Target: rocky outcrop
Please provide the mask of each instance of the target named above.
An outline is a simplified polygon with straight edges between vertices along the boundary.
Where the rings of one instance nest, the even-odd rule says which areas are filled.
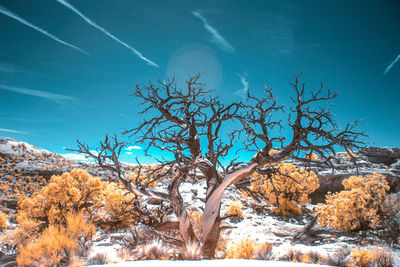
[[[367,161],[374,164],[383,164],[386,166],[390,166],[398,162],[400,158],[400,149],[398,148],[373,147],[368,147],[361,149],[357,154],[363,157]]]
[[[356,152],[355,153],[355,162],[351,161],[347,153],[338,153],[335,157],[334,164],[336,169],[332,170],[327,164],[317,163],[313,164],[312,168],[317,174],[319,179],[320,187],[317,191],[310,195],[314,203],[323,202],[327,192],[337,192],[343,189],[342,181],[347,178],[354,175],[368,175],[374,173],[374,172],[382,174],[385,176],[391,188],[389,192],[400,192],[400,149],[396,148],[376,147],[365,147]],[[304,166],[304,164],[297,162],[296,165],[300,166]]]

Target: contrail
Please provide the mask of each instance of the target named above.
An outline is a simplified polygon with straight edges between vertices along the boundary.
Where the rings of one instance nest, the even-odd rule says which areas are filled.
[[[55,0],[66,7],[78,15],[83,19],[89,24],[95,28],[99,30],[120,44],[124,46],[130,50],[134,53],[141,59],[148,63],[150,65],[155,67],[159,67],[157,64],[143,56],[139,51],[122,41],[112,34],[110,33],[102,27],[97,24],[91,20],[74,7],[65,0]]]
[[[220,48],[229,52],[233,52],[235,51],[234,47],[227,42],[224,37],[220,35],[218,31],[212,26],[208,23],[208,21],[204,18],[200,12],[201,11],[193,11],[192,14],[196,17],[202,21],[205,28],[213,37],[212,41],[217,44]]]
[[[14,133],[19,134],[27,134],[27,132],[20,131],[11,129],[0,128],[0,132]]]
[[[50,101],[57,102],[57,103],[65,101],[76,101],[76,99],[70,96],[59,94],[52,93],[44,91],[30,89],[17,87],[1,84],[0,85],[0,90],[5,90],[22,94],[27,95],[29,95],[37,97],[46,99]]]
[[[400,60],[400,54],[394,59],[396,60],[393,60],[389,66],[385,69],[384,74],[385,75],[389,72],[394,65]]]
[[[75,46],[60,39],[54,35],[46,31],[39,27],[34,25],[26,20],[2,6],[0,4],[0,13],[1,13],[20,22],[21,23],[36,30],[54,40],[60,43],[75,49],[83,53],[88,54],[88,53],[80,48]]]

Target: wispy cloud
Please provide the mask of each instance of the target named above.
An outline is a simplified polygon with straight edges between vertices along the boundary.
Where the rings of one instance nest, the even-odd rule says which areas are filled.
[[[142,55],[139,51],[122,41],[118,38],[93,21],[87,17],[77,9],[71,5],[71,4],[64,0],[55,0],[64,6],[72,11],[83,19],[90,25],[102,32],[112,39],[130,50],[135,54],[141,59],[146,62],[150,65],[155,67],[159,67],[157,64]]]
[[[219,32],[212,26],[211,26],[205,18],[200,12],[201,11],[192,11],[192,14],[196,17],[202,21],[205,28],[212,36],[212,41],[216,44],[222,49],[228,52],[234,52],[235,50],[233,46],[227,42],[225,38],[219,34]]]
[[[54,40],[62,44],[72,48],[78,51],[83,53],[88,54],[87,52],[78,47],[66,42],[62,40],[56,36],[33,24],[22,18],[16,14],[11,11],[0,5],[0,13],[1,13],[11,18],[12,18],[25,25],[36,30]]]
[[[4,118],[5,120],[14,121],[22,122],[33,123],[48,123],[59,122],[62,120],[58,119],[39,119],[21,118]]]
[[[0,62],[0,72],[8,73],[12,73],[11,74],[16,72],[17,70],[17,69],[14,65],[2,62]]]
[[[242,85],[243,87],[235,92],[235,96],[236,95],[240,96],[243,100],[247,99],[249,88],[249,83],[244,75],[238,74],[239,77]]]
[[[25,70],[22,68],[10,63],[0,61],[0,72],[12,75],[17,74],[33,75],[37,75],[36,73],[29,71]]]
[[[124,149],[130,151],[135,150],[141,150],[142,148],[142,147],[135,145],[133,146],[129,146]]]
[[[400,53],[387,67],[384,72],[384,75],[386,75],[392,68],[400,59]]]
[[[37,90],[18,87],[11,86],[2,84],[0,84],[0,90],[5,90],[14,92],[26,95],[29,95],[46,99],[50,101],[56,102],[58,103],[68,101],[76,101],[77,99],[67,95],[57,94],[44,91]]]
[[[76,153],[67,153],[63,154],[59,154],[63,157],[70,160],[79,161],[85,161],[94,162],[94,159],[93,159],[88,156],[84,154]],[[90,152],[97,156],[98,154],[98,152],[94,150],[90,150]],[[62,148],[66,149],[65,147]]]
[[[81,154],[69,153],[65,153],[67,154],[59,154],[63,157],[70,160],[79,161],[88,161],[88,159],[85,155]]]
[[[12,129],[0,128],[0,132],[12,133],[19,134],[27,134],[27,132],[25,132],[17,130]]]

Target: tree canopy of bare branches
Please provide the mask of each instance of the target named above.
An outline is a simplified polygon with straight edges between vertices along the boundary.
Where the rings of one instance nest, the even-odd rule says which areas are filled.
[[[306,161],[312,161],[311,153],[315,153],[327,164],[334,167],[332,160],[336,149],[341,148],[348,152],[359,149],[364,143],[360,138],[366,135],[357,130],[357,122],[347,124],[342,130],[336,123],[329,107],[336,94],[329,89],[325,89],[323,83],[316,91],[308,91],[300,79],[302,74],[295,76],[294,82],[290,84],[293,89],[292,106],[288,109],[278,104],[271,89],[265,87],[264,94],[257,96],[248,93],[247,101],[225,104],[200,82],[200,73],[189,78],[184,89],[177,88],[175,81],[152,83],[144,87],[136,86],[133,96],[142,101],[143,110],[141,114],[146,118],[136,128],[124,130],[124,134],[136,138],[136,142],[145,145],[145,152],[150,153],[154,148],[171,156],[167,159],[160,160],[158,166],[152,174],[154,180],[170,177],[169,194],[149,190],[144,184],[134,184],[126,179],[123,168],[119,161],[121,150],[126,144],[118,141],[117,136],[108,137],[101,143],[97,154],[92,153],[87,145],[78,141],[78,151],[95,159],[101,167],[110,169],[129,191],[137,195],[162,199],[170,204],[179,221],[179,232],[185,244],[196,243],[201,246],[204,258],[213,258],[220,233],[222,219],[220,215],[221,201],[225,189],[231,184],[236,183],[264,166],[273,166],[284,160],[291,159]],[[201,172],[206,182],[206,197],[200,238],[196,238],[186,207],[179,190],[181,183],[197,172]],[[239,161],[238,157],[233,157],[228,164],[223,164],[223,160],[235,150],[238,143],[242,143],[243,149],[254,153],[254,157],[246,162]],[[291,131],[290,136],[274,136],[276,127],[281,128],[287,126]],[[274,114],[284,110],[288,115],[287,124],[275,119]]]

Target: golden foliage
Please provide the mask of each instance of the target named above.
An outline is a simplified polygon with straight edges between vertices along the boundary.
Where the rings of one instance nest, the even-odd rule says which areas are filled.
[[[19,202],[19,207],[17,219],[18,223],[21,223],[28,219],[46,221],[51,224],[65,223],[65,214],[72,212],[77,212],[82,210],[93,211],[99,208],[103,205],[103,192],[107,185],[97,177],[93,177],[84,170],[75,169],[68,173],[64,173],[60,176],[53,175],[48,185],[44,187],[38,192],[31,197],[23,197]]]
[[[37,239],[33,239],[19,247],[19,254],[17,258],[17,262],[19,266],[56,266],[62,261],[68,263],[78,254],[80,248],[79,245],[79,241],[81,238],[90,240],[94,232],[94,225],[86,222],[86,221],[82,213],[74,214],[71,213],[66,215],[66,226],[52,224],[39,235]]]
[[[226,258],[233,259],[253,259],[257,251],[257,243],[248,237],[245,237],[240,240],[236,242],[232,242],[228,244],[226,252]]]
[[[272,245],[267,242],[262,243],[258,243],[254,241],[248,237],[245,237],[236,242],[229,242],[226,249],[226,258],[233,259],[254,259],[267,260],[271,259],[272,249]]]
[[[0,232],[2,229],[6,229],[7,228],[7,224],[8,216],[0,211]]]
[[[139,213],[135,212],[134,205],[140,204],[140,202],[135,195],[120,187],[114,183],[108,183],[104,190],[104,196],[105,200],[100,217],[102,222],[101,225],[103,229],[110,230],[114,228],[123,228],[128,226],[133,223],[135,223],[140,215]]]
[[[17,217],[18,227],[7,234],[4,241],[11,245],[17,245],[20,252],[19,258],[20,265],[37,265],[50,266],[62,260],[72,260],[71,256],[82,253],[80,251],[91,238],[95,231],[94,222],[107,230],[120,228],[136,222],[139,215],[134,211],[135,205],[140,203],[136,196],[120,188],[115,184],[102,181],[97,177],[93,177],[83,170],[73,170],[69,173],[65,173],[60,176],[53,176],[48,184],[30,197],[22,194],[18,204]],[[75,264],[79,264],[80,260],[74,259]]]
[[[65,215],[71,212],[78,212],[83,211],[90,216],[90,220],[99,224],[107,228],[122,228],[136,221],[138,215],[133,211],[134,205],[139,204],[136,196],[123,189],[119,188],[116,184],[102,181],[97,177],[92,176],[83,170],[76,169],[69,173],[65,173],[60,176],[52,176],[51,181],[38,192],[32,195],[32,197],[22,196],[18,204],[17,223],[22,224],[27,221],[34,221],[44,223],[44,225],[65,223]]]
[[[239,200],[235,201],[231,201],[228,205],[227,209],[225,213],[226,216],[235,216],[241,219],[243,219],[243,210],[242,212],[243,205],[241,201]]]
[[[141,171],[140,175],[138,175],[138,168],[131,168],[129,169],[133,172],[127,174],[126,176],[128,180],[134,183],[138,183],[145,186],[149,188],[154,188],[157,184],[158,180],[153,180],[155,176],[161,172],[166,171],[162,169],[157,169],[160,167],[156,165],[148,165],[150,166],[145,166]]]
[[[328,194],[326,197],[326,204],[319,204],[316,210],[316,214],[319,215],[318,221],[321,226],[329,226],[338,229],[352,231],[363,229],[373,228],[381,224],[385,207],[385,201],[386,191],[390,188],[386,180],[382,175],[376,173],[365,177],[359,176],[352,176],[349,178],[344,180],[343,183],[345,190],[334,194]]]
[[[272,204],[277,208],[273,209],[275,213],[286,216],[293,215],[298,215],[302,214],[301,206],[308,204],[310,201],[308,195],[316,190],[319,186],[318,177],[314,172],[303,169],[297,170],[295,165],[289,163],[281,162],[278,167],[277,172],[270,177],[263,176],[255,172],[253,175],[250,187],[252,191],[256,192],[265,198],[267,202]]]
[[[360,249],[352,250],[350,255],[351,259],[349,263],[348,262],[348,266],[358,266],[362,267],[373,266],[392,266],[394,257],[392,253],[389,250],[381,248],[377,248],[373,249]]]

